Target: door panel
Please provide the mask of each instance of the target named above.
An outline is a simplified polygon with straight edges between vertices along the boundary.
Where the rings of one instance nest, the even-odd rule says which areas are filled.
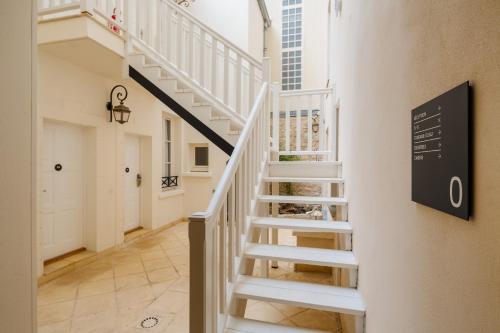
[[[83,130],[78,127],[45,122],[44,127],[44,137],[41,160],[42,168],[42,190],[41,201],[42,223],[42,254],[44,261],[74,250],[83,247]],[[56,164],[62,165],[60,170],[55,169]]]
[[[124,165],[122,171],[124,175],[124,231],[127,231],[136,228],[140,226],[141,207],[141,191],[140,186],[137,185],[137,175],[141,175],[140,164],[140,137],[128,135],[125,139],[125,148]]]

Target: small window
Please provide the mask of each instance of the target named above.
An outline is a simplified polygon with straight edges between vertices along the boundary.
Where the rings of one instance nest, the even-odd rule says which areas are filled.
[[[209,164],[209,149],[208,144],[195,144],[191,146],[191,171],[196,172],[208,172]]]
[[[163,168],[163,177],[168,177],[172,176],[172,124],[170,119],[164,119],[164,145]]]
[[[195,147],[195,166],[200,167],[208,167],[208,147]]]

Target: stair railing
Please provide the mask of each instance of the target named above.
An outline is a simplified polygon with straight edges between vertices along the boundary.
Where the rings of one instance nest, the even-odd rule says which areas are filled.
[[[272,136],[273,144],[273,149],[279,152],[279,155],[311,156],[317,159],[324,155],[328,159],[336,154],[336,137],[337,133],[336,128],[336,112],[332,106],[333,92],[332,88],[321,89],[290,91],[284,91],[273,94],[274,98],[273,103],[273,132]],[[279,86],[273,84],[273,90],[279,91]]]
[[[220,111],[243,126],[255,99],[255,94],[262,81],[262,64],[247,53],[197,19],[184,8],[169,0],[152,0],[148,6],[144,6],[144,2],[137,1],[135,8],[128,8],[129,23],[128,28],[133,46],[142,50],[146,49],[154,59],[182,80],[184,84],[191,88],[202,97],[212,103]]]
[[[255,100],[256,94],[263,80],[262,63],[196,18],[184,8],[169,0],[132,1],[128,0],[39,0],[39,16],[49,18],[86,12],[121,35],[127,40],[127,52],[139,50],[158,63],[201,97],[216,107],[219,112],[231,118],[236,123],[243,126]]]
[[[193,214],[189,220],[190,260],[190,333],[222,333],[228,317],[233,287],[240,269],[241,257],[249,232],[249,218],[256,208],[256,198],[270,150],[270,90],[267,80],[262,85],[256,98],[243,130],[210,202],[207,211]],[[264,59],[265,78],[269,75],[269,59]]]

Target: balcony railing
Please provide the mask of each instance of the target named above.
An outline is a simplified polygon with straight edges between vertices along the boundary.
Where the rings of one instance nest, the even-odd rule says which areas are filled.
[[[161,186],[163,190],[170,188],[179,186],[178,185],[178,176],[168,176],[166,177],[162,177]]]
[[[332,159],[336,159],[336,137],[337,133],[336,128],[337,117],[336,110],[333,105],[333,88],[327,88],[325,89],[303,90],[274,93],[272,129],[273,127],[273,150],[278,151],[280,155],[311,155],[316,156],[323,155]],[[273,89],[277,92],[279,91],[279,86],[273,85]]]

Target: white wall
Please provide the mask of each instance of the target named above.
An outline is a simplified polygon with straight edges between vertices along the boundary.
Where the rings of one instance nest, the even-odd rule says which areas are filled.
[[[262,59],[263,49],[263,20],[256,0],[219,0],[215,1],[203,0],[198,0],[186,9],[201,21],[243,50],[249,53],[258,60]]]
[[[349,204],[349,218],[354,228],[354,251],[359,260],[359,286],[367,305],[366,332],[409,333],[468,333],[472,332],[497,333],[500,326],[500,229],[499,206],[500,178],[499,174],[500,152],[500,32],[499,28],[500,2],[487,0],[469,1],[435,1],[429,0],[385,1],[342,0],[343,8],[340,18],[335,19],[335,35],[334,74],[340,100],[340,130],[341,155]],[[473,214],[469,223],[411,201],[411,137],[410,110],[467,80],[471,80],[474,91],[474,157]]]
[[[36,324],[35,297],[36,290],[35,277],[36,230],[35,226],[36,214],[36,162],[36,94],[33,82],[36,71],[35,33],[33,25],[34,2],[24,0],[22,1],[1,1],[0,6],[0,35],[3,43],[0,52],[0,68],[2,75],[0,82],[0,95],[2,103],[0,114],[0,158],[2,162],[2,169],[0,173],[0,280],[1,287],[0,298],[0,331],[5,332],[27,333],[35,331]]]

